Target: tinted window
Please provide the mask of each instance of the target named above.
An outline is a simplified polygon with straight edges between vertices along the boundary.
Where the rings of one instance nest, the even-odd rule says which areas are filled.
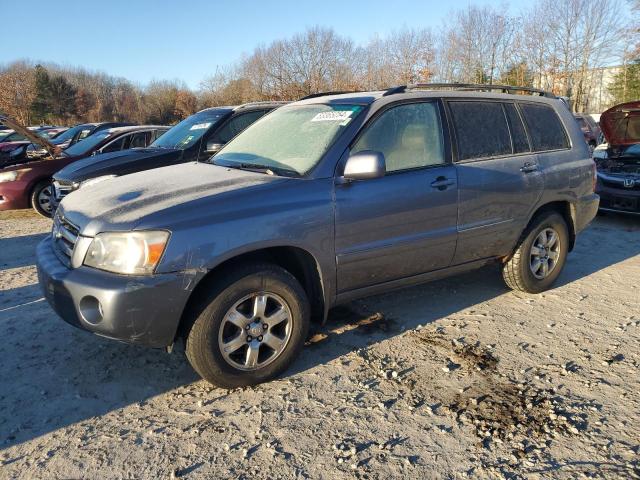
[[[133,136],[129,146],[129,148],[136,148],[145,147],[148,145],[151,132],[141,132],[134,135]]]
[[[371,150],[383,152],[386,162],[386,170],[389,172],[445,163],[442,133],[437,105],[433,103],[414,103],[394,107],[386,111],[370,125],[352,148],[352,153],[364,150]]]
[[[512,153],[511,140],[502,104],[491,102],[449,102],[450,108],[452,113],[457,140],[458,152],[458,159],[462,160],[504,155]]]
[[[520,107],[526,124],[528,129],[534,151],[542,151],[549,150],[564,149],[569,147],[568,142],[563,125],[555,112],[552,108],[545,105],[521,104]]]
[[[520,116],[514,104],[504,104],[505,110],[509,124],[513,145],[514,153],[530,152],[530,149],[525,129]]]
[[[118,151],[122,149],[123,149],[125,141],[127,140],[129,136],[122,136],[121,138],[110,143],[101,149],[101,152],[104,153]]]
[[[239,115],[231,119],[215,134],[213,138],[216,143],[226,144],[226,143],[266,113],[263,109],[259,111],[255,111]]]

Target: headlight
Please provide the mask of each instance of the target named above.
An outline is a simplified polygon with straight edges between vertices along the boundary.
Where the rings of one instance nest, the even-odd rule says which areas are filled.
[[[91,244],[84,259],[84,265],[107,271],[124,274],[137,274],[141,275],[152,274],[162,256],[169,238],[169,231],[140,231],[138,232],[121,232],[103,233],[96,235]]]
[[[97,177],[81,182],[80,183],[78,188],[81,188],[96,184],[109,179],[112,178],[116,177],[116,175],[105,175],[103,176]]]
[[[15,181],[17,179],[19,171],[15,170],[14,171],[4,172],[0,172],[0,183],[7,182]]]

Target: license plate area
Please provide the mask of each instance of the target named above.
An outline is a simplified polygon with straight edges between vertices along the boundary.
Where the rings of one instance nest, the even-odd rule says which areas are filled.
[[[638,201],[636,198],[624,197],[612,197],[611,204],[612,208],[621,210],[630,211],[637,211],[638,207]]]

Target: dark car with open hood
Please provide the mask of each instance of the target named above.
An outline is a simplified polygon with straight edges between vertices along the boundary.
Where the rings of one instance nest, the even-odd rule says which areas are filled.
[[[640,214],[640,101],[635,101],[614,106],[603,113],[600,118],[600,126],[608,144],[607,148],[594,150],[594,157],[597,167],[597,182],[596,191],[601,197],[600,210],[634,214]]]
[[[91,157],[71,164],[54,174],[55,206],[69,193],[82,187],[115,177],[170,165],[207,159],[218,151],[232,138],[260,118],[286,102],[256,102],[233,107],[218,107],[205,109],[190,116],[170,129],[167,133],[147,147]]]
[[[76,161],[99,154],[118,151],[136,146],[146,146],[170,128],[163,126],[130,126],[100,130],[81,141],[63,150],[40,137],[32,135],[30,139],[35,143],[46,147],[48,154],[43,158],[30,159],[26,158],[19,164],[0,168],[0,210],[8,210],[33,207],[35,211],[44,216],[50,217],[52,213],[53,188],[51,182],[51,178],[54,173],[64,167]]]

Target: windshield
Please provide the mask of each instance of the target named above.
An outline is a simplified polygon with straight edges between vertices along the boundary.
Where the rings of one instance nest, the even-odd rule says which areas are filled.
[[[236,168],[260,168],[291,171],[302,176],[312,169],[342,132],[364,107],[356,105],[297,105],[299,106],[282,107],[259,120],[236,137],[212,159],[213,163]]]
[[[203,135],[227,113],[227,111],[221,110],[211,110],[197,113],[187,118],[174,126],[151,144],[151,147],[177,149],[185,149],[190,147],[200,140]]]
[[[640,155],[640,144],[632,144],[634,145],[630,145],[623,150],[620,154],[620,156],[631,157],[636,157]]]
[[[26,137],[16,132],[11,132],[10,134],[2,136],[2,134],[0,134],[0,142],[7,142],[22,141],[26,140]]]
[[[70,156],[77,156],[86,154],[90,152],[90,151],[104,140],[114,134],[108,130],[104,130],[89,136],[81,142],[79,142],[72,146],[64,150],[64,153]]]

